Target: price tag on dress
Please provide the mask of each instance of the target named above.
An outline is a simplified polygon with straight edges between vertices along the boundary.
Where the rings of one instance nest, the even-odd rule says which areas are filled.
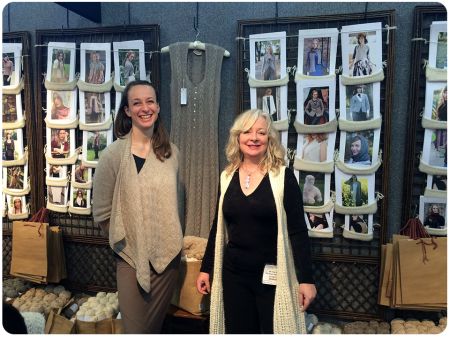
[[[181,100],[180,104],[182,105],[186,105],[187,103],[187,89],[185,88],[181,88]]]
[[[276,285],[277,283],[277,266],[275,265],[271,265],[267,264],[264,269],[262,283],[265,284],[272,285]]]

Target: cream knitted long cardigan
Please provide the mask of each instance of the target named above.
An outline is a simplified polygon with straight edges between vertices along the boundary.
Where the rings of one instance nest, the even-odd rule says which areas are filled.
[[[274,334],[306,334],[305,321],[304,314],[300,311],[299,300],[299,285],[296,277],[291,245],[288,234],[286,215],[283,204],[285,171],[286,167],[282,166],[276,176],[272,171],[269,175],[270,182],[274,196],[276,205],[278,225],[277,254],[277,283],[275,296],[274,315]],[[227,240],[226,225],[226,221],[223,216],[223,212],[222,208],[224,195],[231,181],[233,175],[227,175],[224,170],[221,175],[220,181],[221,187],[221,193],[219,205],[214,264],[213,279],[211,298],[210,321],[210,334],[225,334],[224,304],[223,299],[222,269],[224,250]]]

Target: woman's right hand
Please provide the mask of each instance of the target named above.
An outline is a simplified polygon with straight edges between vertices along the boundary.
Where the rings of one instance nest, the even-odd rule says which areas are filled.
[[[210,293],[210,286],[209,279],[209,275],[208,273],[200,272],[196,282],[197,287],[197,291],[202,294],[206,295],[206,294]]]

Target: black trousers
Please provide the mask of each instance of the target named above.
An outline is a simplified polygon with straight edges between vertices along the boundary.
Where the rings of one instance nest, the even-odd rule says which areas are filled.
[[[362,112],[362,109],[360,109],[359,112],[352,112],[353,121],[367,121],[368,119],[366,114],[367,114],[366,112]]]
[[[275,291],[276,286],[272,285],[267,285],[262,283],[263,271],[257,272],[247,271],[234,268],[224,260],[223,267],[223,288],[225,319],[226,334],[273,334],[273,322]]]
[[[3,86],[8,86],[10,85],[10,81],[7,81],[7,80],[9,76],[10,75],[3,75]]]

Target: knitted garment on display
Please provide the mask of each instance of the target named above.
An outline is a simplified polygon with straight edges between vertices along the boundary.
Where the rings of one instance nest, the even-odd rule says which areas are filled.
[[[70,165],[75,164],[79,154],[81,151],[81,147],[80,147],[75,150],[74,154],[67,158],[54,158],[48,155],[46,151],[46,153],[45,155],[47,163],[49,164],[58,165]]]
[[[294,169],[299,170],[312,172],[331,173],[334,171],[334,161],[322,162],[314,162],[305,160],[295,156],[294,163]]]
[[[100,93],[109,92],[113,86],[114,82],[114,73],[113,71],[110,78],[108,81],[101,84],[92,84],[79,79],[77,83],[78,88],[80,91],[89,92],[93,92]]]
[[[332,238],[333,236],[333,230],[329,231],[319,230],[309,229],[308,232],[308,236],[312,238]]]
[[[439,121],[427,118],[424,115],[422,118],[422,127],[425,129],[447,129],[447,121]]]
[[[447,176],[447,168],[445,167],[436,167],[426,164],[422,161],[422,157],[420,155],[419,171],[420,171],[429,175],[440,175]]]
[[[70,205],[69,204],[68,211],[69,212],[75,214],[90,215],[91,213],[91,208],[90,206],[85,208],[80,208],[74,207]]]
[[[89,181],[85,183],[80,183],[72,180],[71,183],[74,188],[91,189],[92,187],[92,181]]]
[[[295,269],[291,246],[287,230],[287,224],[286,215],[283,204],[285,167],[281,167],[277,176],[272,171],[269,175],[270,183],[273,191],[277,212],[278,225],[277,246],[277,283],[275,295],[274,316],[274,334],[306,334],[305,319],[299,305],[299,285],[295,273]],[[222,268],[224,251],[227,241],[227,234],[225,221],[222,209],[224,196],[233,176],[222,172],[221,177],[221,193],[219,201],[218,217],[214,263],[214,282],[212,285],[211,297],[210,330],[210,334],[225,334],[225,327],[222,276]]]
[[[106,121],[101,123],[89,124],[85,124],[80,121],[79,124],[79,129],[81,130],[92,131],[109,130],[113,122],[112,116],[110,115],[109,119]]]
[[[30,192],[31,188],[29,181],[28,184],[26,188],[18,190],[14,190],[6,188],[7,187],[2,186],[2,192],[5,194],[13,196],[22,196],[26,195]]]
[[[3,86],[2,89],[2,94],[5,95],[5,94],[12,95],[19,95],[24,87],[24,75],[21,79],[19,83],[15,86]]]
[[[297,133],[302,134],[325,133],[330,133],[336,131],[338,124],[336,117],[332,120],[324,124],[316,125],[306,125],[298,120],[300,114],[297,114],[297,118],[294,122],[294,126],[297,132]]]
[[[432,67],[428,65],[426,67],[426,77],[427,81],[432,82],[446,82],[447,80],[447,69],[441,69],[433,67]]]
[[[18,160],[10,161],[2,160],[2,166],[4,167],[19,166],[23,166],[27,162],[28,156],[28,147],[25,147],[24,155],[20,158]]]
[[[378,169],[380,166],[382,162],[381,155],[381,149],[379,152],[377,163],[371,166],[366,166],[358,165],[356,168],[355,165],[348,165],[341,161],[338,150],[335,150],[334,160],[335,160],[336,167],[343,172],[347,174],[364,175],[374,174]]]
[[[67,213],[68,211],[68,205],[58,205],[51,203],[47,201],[46,206],[47,209],[57,212],[63,213]]]
[[[77,117],[73,120],[68,120],[67,123],[64,119],[64,123],[55,123],[51,121],[46,117],[44,120],[46,124],[46,127],[54,129],[63,129],[61,128],[68,129],[73,129],[77,128],[79,122]]]
[[[384,75],[383,68],[376,73],[366,76],[362,76],[350,77],[345,75],[341,75],[341,81],[342,85],[350,85],[365,84],[377,82],[380,82],[384,80]]]
[[[304,206],[304,212],[307,212],[319,214],[330,212],[334,205],[335,202],[332,197],[331,199],[322,206]]]
[[[75,79],[69,82],[63,83],[52,82],[45,79],[45,87],[47,90],[58,91],[74,91],[77,86],[77,84],[79,77],[78,73],[75,77]]]
[[[122,258],[136,270],[136,277],[139,284],[145,292],[150,292],[150,263],[158,274],[162,273],[173,259],[180,253],[183,243],[183,236],[178,214],[177,187],[178,156],[179,152],[176,146],[171,144],[172,156],[162,162],[156,157],[152,147],[148,153],[144,164],[138,175],[131,148],[131,131],[122,139],[118,139],[104,150],[98,163],[94,179],[93,196],[94,203],[93,216],[97,223],[110,219],[109,242],[112,249]]]
[[[253,77],[250,75],[248,75],[248,83],[250,87],[255,88],[261,88],[278,86],[282,86],[286,85],[289,81],[289,74],[286,74],[284,77],[276,80],[258,80]]]
[[[23,116],[22,119],[12,123],[2,123],[2,128],[3,130],[18,129],[25,127],[25,116]]]
[[[63,178],[60,178],[46,177],[46,185],[53,186],[66,187],[68,183],[68,181],[67,177]]]
[[[427,197],[443,198],[447,198],[447,191],[445,190],[441,190],[425,188],[424,196]]]
[[[353,231],[350,231],[344,228],[343,231],[343,237],[348,238],[364,241],[371,241],[373,238],[373,233],[361,234],[363,233],[357,233]]]
[[[280,131],[287,131],[289,128],[289,121],[287,117],[286,119],[285,119],[278,121],[274,121],[272,122],[272,126],[273,126],[275,130]]]
[[[345,131],[350,132],[368,130],[373,129],[377,129],[381,128],[382,120],[381,115],[380,117],[367,121],[350,121],[340,118],[339,121],[339,127],[341,131]]]
[[[16,215],[17,214],[11,214],[8,210],[8,218],[11,220],[15,220],[28,218],[28,208],[25,213],[20,214]]]
[[[44,334],[45,326],[45,319],[44,315],[41,314],[36,312],[21,312],[21,314],[24,319],[28,334]]]
[[[181,221],[185,229],[185,235],[208,238],[211,226],[215,216],[220,171],[219,170],[218,128],[220,100],[222,63],[225,50],[215,45],[205,44],[205,49],[200,56],[195,55],[189,48],[189,42],[181,42],[169,45],[171,69],[170,100],[171,123],[170,134],[171,141],[176,144],[183,156],[179,163],[180,182],[178,188],[185,197],[182,201],[185,215]],[[187,105],[180,105],[180,96],[181,88],[186,88],[187,94]]]
[[[335,209],[336,213],[341,214],[355,215],[368,214],[375,214],[377,211],[377,204],[378,200],[382,198],[380,194],[376,193],[378,194],[374,202],[373,203],[362,206],[354,207],[343,206],[339,204],[336,201],[335,205]]]

